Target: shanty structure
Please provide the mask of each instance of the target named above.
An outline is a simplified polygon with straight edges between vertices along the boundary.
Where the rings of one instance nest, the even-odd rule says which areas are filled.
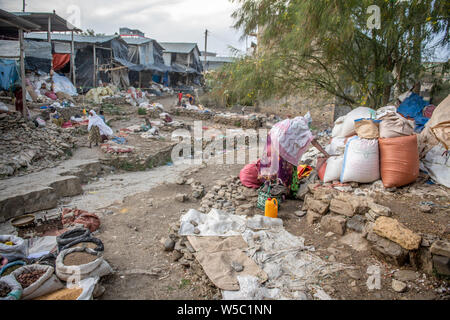
[[[138,29],[120,28],[119,32],[121,37],[128,44],[128,60],[135,66],[129,67],[130,71],[129,75],[131,83],[137,83],[139,88],[144,87],[152,81],[159,83],[163,82],[167,87],[168,83],[168,74],[172,67],[164,65],[163,54],[164,49],[156,40],[145,37],[145,34]]]
[[[28,32],[34,30],[39,30],[40,26],[34,23],[16,16],[6,11],[0,9],[0,40],[0,61],[3,69],[3,64],[8,64],[8,60],[18,58],[20,62],[20,76],[22,92],[22,99],[23,103],[22,108],[22,112],[25,112],[26,91],[25,86],[25,73],[24,50],[24,32]],[[15,79],[5,78],[2,70],[1,82],[8,82],[8,85],[12,85],[11,81],[15,81]],[[13,40],[18,38],[18,43]],[[12,68],[16,68],[15,64]]]
[[[202,51],[201,54],[201,60],[203,67],[204,72],[213,71],[219,69],[226,64],[234,62],[235,59],[233,57],[219,56],[218,57],[216,53]]]
[[[45,39],[50,46],[51,51],[54,43],[51,35],[55,32],[69,32],[68,36],[73,40],[74,33],[80,32],[82,31],[54,12],[50,13],[46,12],[12,12],[16,16],[38,25],[39,29],[34,29],[28,32],[34,31],[33,32],[45,31]],[[44,44],[30,43],[26,47],[26,68],[31,70],[36,69],[40,69],[43,71],[47,71],[48,59],[49,58],[48,51],[49,45],[45,46]],[[57,54],[56,55],[51,52],[50,69],[54,69],[66,64],[70,61],[70,72],[73,82],[75,79],[74,56],[74,44],[73,41],[67,46],[65,56],[63,57]]]
[[[76,87],[81,87],[85,91],[93,87],[98,86],[100,80],[104,82],[111,82],[118,86],[125,88],[129,86],[128,69],[136,67],[136,65],[130,62],[128,56],[128,47],[125,41],[117,35],[94,36],[59,34],[52,34],[51,37],[55,43],[54,48],[55,54],[65,54],[70,43],[74,48],[73,60],[74,58],[75,73],[73,83]],[[26,35],[26,38],[39,41],[46,41],[46,35],[41,33],[31,33]]]
[[[202,76],[203,67],[200,61],[200,51],[196,43],[185,43],[165,42],[161,42],[161,44],[164,48],[163,56],[165,64],[171,67],[175,78],[173,84],[184,79],[188,85],[191,81],[196,84],[200,84],[200,80]]]

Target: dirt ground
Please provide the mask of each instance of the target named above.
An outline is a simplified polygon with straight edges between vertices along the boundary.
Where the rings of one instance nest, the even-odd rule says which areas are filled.
[[[209,282],[200,270],[187,269],[172,260],[172,254],[163,251],[163,246],[160,240],[166,238],[170,232],[170,226],[178,221],[184,210],[199,208],[199,202],[191,200],[181,203],[173,200],[177,193],[189,193],[191,189],[189,185],[163,184],[149,192],[126,198],[122,205],[110,209],[113,213],[103,218],[98,237],[105,243],[105,257],[119,272],[103,282],[107,290],[101,299],[212,299],[220,297],[215,289],[205,284]],[[334,257],[335,261],[344,263],[354,268],[350,271],[339,272],[320,280],[319,285],[334,299],[384,299],[391,300],[414,299],[440,299],[448,297],[435,290],[446,284],[418,272],[416,279],[408,282],[410,287],[406,293],[396,293],[391,286],[392,276],[396,268],[378,260],[367,249],[358,251],[349,246],[338,241],[338,235],[328,236],[316,226],[308,226],[305,217],[299,218],[293,213],[301,207],[301,202],[296,200],[287,200],[278,213],[286,229],[293,234],[305,238],[305,245],[313,245],[316,249],[316,254],[324,260]],[[205,185],[206,190],[214,185],[214,181],[238,174],[241,166],[210,165],[189,176]],[[366,283],[368,279],[367,267],[375,264],[381,268],[381,290],[369,290]],[[142,274],[143,270],[157,273],[153,275]],[[255,209],[254,214],[263,214]],[[407,270],[413,268],[403,267]],[[401,212],[407,212],[406,208]],[[396,210],[393,216],[397,216]]]

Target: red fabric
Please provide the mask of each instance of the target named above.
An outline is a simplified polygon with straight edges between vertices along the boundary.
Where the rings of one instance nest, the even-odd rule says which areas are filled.
[[[242,184],[247,187],[256,189],[260,187],[261,186],[261,182],[258,178],[258,164],[256,163],[250,163],[245,166],[241,169],[239,177]]]
[[[424,117],[431,118],[431,117],[433,113],[436,108],[437,107],[433,105],[429,105],[427,106],[423,109],[423,113]]]
[[[45,93],[45,97],[46,96],[53,100],[57,100],[57,97],[55,93],[48,91]]]
[[[78,209],[74,209],[64,208],[62,214],[62,222],[64,226],[74,224],[82,224],[88,229],[93,232],[99,228],[100,224],[100,219],[96,215],[83,210]]]
[[[317,172],[318,172],[318,176],[321,181],[323,181],[326,169],[327,164],[326,159],[322,157],[318,157],[317,160],[317,164],[316,168],[319,168]]]
[[[183,95],[182,93],[178,93],[178,98],[180,103],[181,102]]]
[[[71,55],[70,54],[66,54],[54,53],[53,56],[53,69],[55,70],[59,70],[63,68],[67,63],[69,63]]]

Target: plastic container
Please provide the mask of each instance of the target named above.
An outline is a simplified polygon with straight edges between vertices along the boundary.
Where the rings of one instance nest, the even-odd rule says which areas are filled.
[[[278,202],[276,198],[268,198],[265,203],[265,215],[266,217],[277,218],[278,210]]]

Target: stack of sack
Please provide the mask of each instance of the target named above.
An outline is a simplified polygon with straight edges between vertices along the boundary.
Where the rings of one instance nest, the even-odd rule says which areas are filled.
[[[378,144],[377,140],[378,136],[378,123],[373,120],[377,117],[375,110],[365,107],[358,107],[347,114],[337,119],[332,132],[332,139],[330,145],[326,146],[326,150],[331,156],[319,170],[319,177],[325,182],[330,182],[338,180],[342,182],[348,182],[353,181],[363,183],[367,183],[375,181],[379,179],[379,167]]]
[[[419,158],[417,136],[414,132],[415,123],[399,114],[395,106],[387,106],[376,111],[365,107],[356,108],[346,115],[336,120],[332,133],[332,141],[325,149],[331,156],[323,167],[319,169],[319,177],[325,182],[330,182],[338,180],[342,183],[350,182],[371,183],[381,178],[384,186],[387,188],[404,186],[415,181],[419,174]]]

